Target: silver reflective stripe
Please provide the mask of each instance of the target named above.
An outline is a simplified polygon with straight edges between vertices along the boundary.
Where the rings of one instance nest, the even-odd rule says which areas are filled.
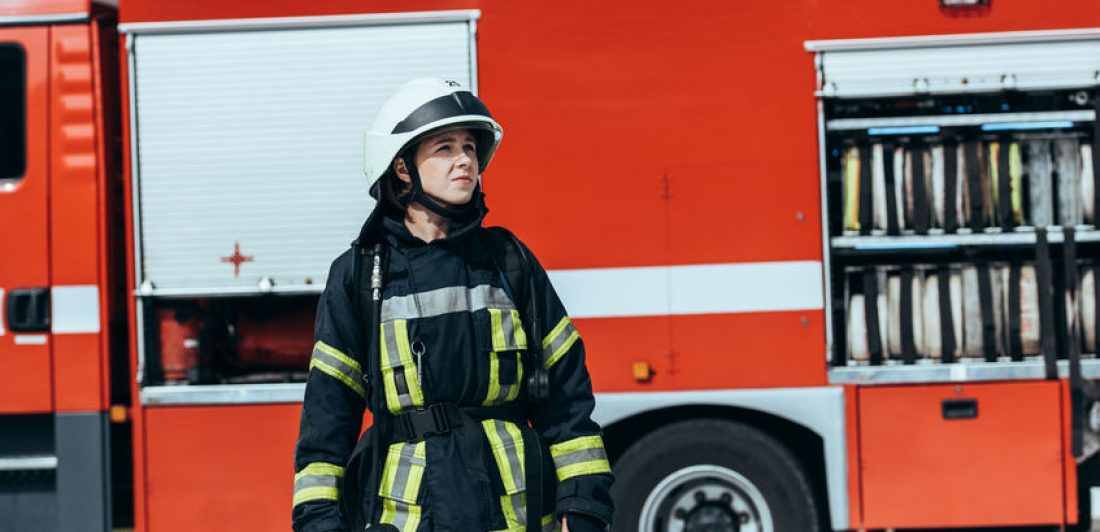
[[[392,375],[394,387],[396,391],[398,403],[401,410],[412,409],[415,405],[410,393],[409,384],[407,380],[404,366],[401,360],[401,355],[399,348],[397,327],[394,321],[382,323],[383,337],[386,348],[386,359],[382,361],[382,366],[387,375]]]
[[[426,318],[456,312],[475,311],[491,307],[506,309],[515,309],[514,305],[503,289],[486,284],[470,288],[465,286],[453,286],[402,296],[395,296],[383,300],[381,318],[383,322],[398,319],[407,319]]]
[[[559,351],[565,344],[571,340],[576,330],[572,322],[568,321],[563,329],[555,336],[551,340],[549,344],[544,347],[543,352],[544,359],[549,363],[558,360],[554,356]]]
[[[558,532],[560,529],[560,523],[555,517],[551,517],[549,521],[544,522],[542,526],[542,532]]]
[[[493,429],[502,444],[502,452],[505,456],[508,462],[511,475],[512,486],[516,488],[513,490],[522,492],[526,489],[525,480],[523,458],[520,453],[523,451],[523,443],[521,438],[517,441],[508,430],[506,422],[495,419],[492,422]]]
[[[422,458],[415,456],[417,444],[403,443],[399,451],[400,455],[389,493],[384,495],[396,500],[406,500],[405,493],[408,482],[412,473],[412,466],[425,467],[426,461]]]
[[[526,347],[518,345],[515,336],[516,325],[513,312],[505,310],[501,312],[501,327],[503,334],[505,344],[503,347],[504,350],[509,350],[519,349]]]
[[[400,355],[398,347],[396,331],[394,322],[390,321],[382,323],[384,341],[386,346],[387,360],[382,362],[388,363],[388,367],[395,368],[401,366]]]
[[[526,517],[525,498],[525,493],[523,492],[512,494],[507,496],[512,509],[513,514],[516,518],[516,520],[519,525],[526,525],[527,521]]]
[[[575,451],[562,455],[553,457],[555,468],[559,469],[574,464],[599,460],[608,460],[604,448],[600,447],[584,449]]]
[[[294,487],[295,492],[309,488],[316,487],[337,487],[338,478],[334,475],[307,475],[300,478],[295,482]]]
[[[349,365],[339,358],[335,357],[318,347],[315,347],[312,356],[313,359],[324,363],[351,379],[352,383],[359,383],[362,375],[361,371]]]
[[[391,500],[390,503],[394,505],[394,516],[392,524],[400,531],[404,531],[406,524],[410,517],[410,505],[404,502],[396,500]]]

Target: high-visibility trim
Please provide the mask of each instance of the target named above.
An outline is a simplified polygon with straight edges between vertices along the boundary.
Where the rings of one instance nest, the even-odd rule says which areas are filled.
[[[527,341],[525,332],[522,326],[518,310],[512,309],[489,308],[491,327],[492,348],[496,351],[521,350],[527,349]]]
[[[515,309],[514,305],[502,288],[486,284],[473,287],[459,286],[452,286],[401,296],[393,296],[382,301],[381,321],[402,320],[432,317],[449,313],[466,311],[471,312],[488,308]]]
[[[552,513],[543,516],[541,520],[542,532],[560,532],[560,521],[556,517],[556,515]]]
[[[526,487],[525,480],[524,445],[520,429],[513,423],[507,421],[495,419],[482,420],[483,429],[489,441],[494,458],[497,464],[506,493],[510,495],[525,491]]]
[[[417,367],[412,355],[406,320],[395,320],[381,323],[380,362],[387,407],[393,414],[424,406],[423,394],[418,380]]]
[[[506,493],[500,497],[500,501],[508,532],[522,532],[525,528],[527,520],[525,491],[526,484],[524,454],[525,450],[521,431],[517,425],[508,421],[494,419],[482,420],[482,425],[491,448]]]
[[[495,351],[489,353],[489,377],[488,390],[484,405],[492,405],[498,400],[500,395],[499,370],[499,355]]]
[[[420,505],[410,504],[390,499],[383,499],[383,512],[380,521],[383,523],[392,524],[402,532],[415,532],[417,529],[422,516],[422,508]]]
[[[489,378],[488,391],[483,404],[487,406],[500,404],[517,400],[523,379],[523,373],[522,354],[517,351],[498,353],[494,351],[489,353]],[[514,358],[516,370],[514,381],[505,383],[500,380],[500,360],[502,356]]]
[[[541,528],[542,532],[561,532],[560,519],[558,519],[554,513],[544,515],[541,519]],[[506,528],[493,531],[492,532],[526,532],[526,524],[514,526],[510,525]],[[504,508],[503,502],[501,507]]]
[[[524,380],[524,367],[522,359],[522,354],[519,352],[515,352],[510,355],[515,357],[516,361],[516,381],[512,384],[502,385],[503,402],[511,402],[517,399],[521,388],[521,384]]]
[[[520,492],[513,494],[500,496],[500,502],[506,524],[506,530],[510,531],[515,530],[523,530],[526,525],[526,492]]]
[[[378,494],[383,500],[383,511],[380,522],[393,525],[403,532],[415,532],[421,519],[422,509],[417,503],[426,463],[426,443],[423,441],[416,443],[399,442],[391,445],[388,450]]]
[[[542,345],[544,364],[545,368],[549,369],[562,357],[579,338],[579,332],[576,330],[568,316],[564,316],[552,330],[546,335],[542,341]]]
[[[348,357],[338,350],[321,341],[317,341],[314,347],[309,368],[318,370],[344,383],[359,395],[365,398],[365,390],[361,382],[362,378],[361,367],[357,361]]]
[[[292,505],[296,506],[303,503],[316,500],[340,500],[339,483],[344,475],[344,468],[330,463],[316,462],[308,465],[295,475],[293,501]]]
[[[559,482],[574,477],[582,475],[604,473],[610,473],[611,469],[609,464],[601,437],[597,435],[579,437],[556,444],[551,445],[550,449]]]

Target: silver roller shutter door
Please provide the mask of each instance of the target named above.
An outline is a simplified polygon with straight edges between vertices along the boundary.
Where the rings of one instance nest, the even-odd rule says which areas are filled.
[[[916,38],[909,46],[899,40],[877,50],[871,41],[866,48],[854,47],[846,43],[833,47],[828,40],[808,44],[809,49],[821,52],[822,95],[830,97],[859,97],[904,95],[918,93],[946,93],[996,91],[1011,88],[1022,90],[1082,87],[1093,86],[1100,82],[1100,38],[1038,42],[1007,42],[943,45]]]
[[[272,280],[277,291],[314,291],[324,284],[330,261],[349,246],[372,204],[362,171],[363,134],[383,100],[405,81],[426,75],[456,80],[469,88],[472,77],[472,22],[457,22],[334,28],[138,35],[133,45],[136,92],[136,126],[142,278],[153,283],[155,295],[256,292],[263,278]],[[240,254],[252,259],[240,264],[239,277],[230,258],[239,242]]]

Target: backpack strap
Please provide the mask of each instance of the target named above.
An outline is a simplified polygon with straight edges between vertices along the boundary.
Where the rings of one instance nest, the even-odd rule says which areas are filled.
[[[496,226],[486,228],[490,250],[494,264],[502,276],[505,291],[515,303],[527,312],[530,295],[527,291],[530,268],[514,234],[505,228]]]
[[[542,322],[538,306],[534,300],[534,271],[533,262],[515,235],[505,228],[496,226],[486,228],[485,234],[490,248],[490,254],[494,264],[500,273],[508,295],[524,312],[530,345],[525,359],[527,380],[526,382],[528,399],[535,404],[543,402],[549,396],[549,378],[544,366],[543,354],[541,349],[542,329]]]

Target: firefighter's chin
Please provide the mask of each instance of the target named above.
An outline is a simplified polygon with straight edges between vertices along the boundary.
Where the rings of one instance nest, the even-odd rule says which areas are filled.
[[[462,187],[456,187],[452,181],[452,187],[450,187],[442,194],[434,194],[425,190],[427,196],[444,207],[453,208],[461,207],[466,205],[473,199],[474,193],[473,187],[468,188]]]

